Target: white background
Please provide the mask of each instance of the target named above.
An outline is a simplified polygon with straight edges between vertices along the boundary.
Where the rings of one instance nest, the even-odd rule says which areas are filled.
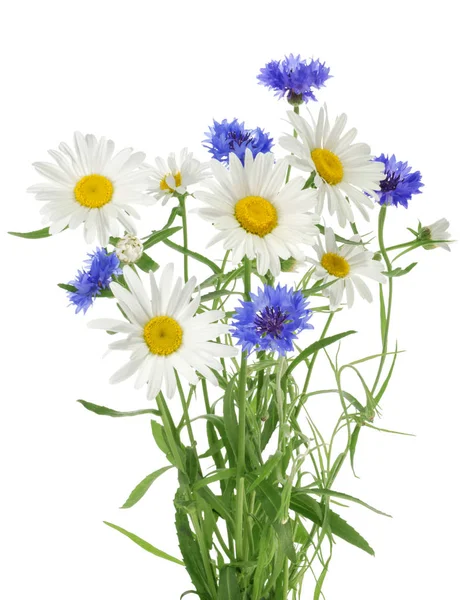
[[[205,159],[200,143],[211,119],[238,117],[280,135],[286,105],[256,83],[255,75],[268,60],[293,52],[327,61],[334,77],[320,96],[334,115],[344,110],[374,153],[393,152],[422,171],[426,188],[407,211],[399,207],[391,214],[390,241],[406,240],[405,227],[447,216],[456,242],[451,253],[440,251],[413,253],[419,264],[412,274],[396,282],[394,333],[407,352],[399,358],[394,379],[383,404],[383,427],[417,433],[416,439],[364,431],[357,457],[359,481],[345,473],[337,486],[394,515],[391,520],[354,507],[345,516],[375,547],[376,559],[338,542],[325,593],[329,600],[351,597],[369,600],[472,598],[474,593],[474,499],[469,492],[474,475],[474,306],[474,155],[474,36],[469,2],[304,1],[293,3],[262,1],[219,2],[103,1],[18,1],[5,8],[2,16],[1,177],[2,231],[40,228],[38,205],[24,190],[39,180],[30,163],[47,159],[46,150],[71,139],[74,129],[112,137],[119,147],[130,146],[146,151],[149,159],[187,145]],[[168,472],[130,512],[117,510],[141,478],[165,464],[152,439],[147,417],[117,420],[92,415],[75,402],[78,397],[122,410],[147,406],[143,395],[128,383],[112,388],[107,382],[118,360],[104,357],[106,335],[85,329],[92,313],[103,317],[110,309],[99,302],[86,318],[76,315],[55,283],[71,279],[87,251],[78,231],[37,242],[2,235],[2,368],[0,537],[2,548],[0,595],[7,600],[131,598],[176,600],[190,586],[185,571],[144,552],[101,522],[107,519],[130,529],[169,553],[177,554],[172,506],[175,478]],[[367,332],[349,346],[352,359],[378,349],[376,305],[367,308],[362,301],[332,329],[334,333],[349,325]],[[159,225],[166,215],[159,206],[144,214],[143,231]],[[199,250],[209,230],[193,220],[192,244]],[[164,260],[157,246],[154,258]],[[208,252],[219,257],[220,247]]]

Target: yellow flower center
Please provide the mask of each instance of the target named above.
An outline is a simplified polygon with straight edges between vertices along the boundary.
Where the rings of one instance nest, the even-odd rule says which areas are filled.
[[[112,200],[114,189],[112,182],[107,178],[101,175],[95,174],[85,176],[79,180],[74,189],[75,198],[78,203],[88,208],[101,208]]]
[[[340,183],[342,181],[344,174],[343,166],[339,157],[329,150],[317,148],[311,152],[311,156],[317,171],[321,178],[325,180],[328,184],[333,185]]]
[[[235,217],[243,228],[250,233],[263,237],[270,233],[278,225],[278,216],[275,207],[267,200],[258,196],[248,196],[236,202],[235,209]]]
[[[330,252],[323,255],[321,262],[322,267],[327,270],[329,274],[339,278],[343,278],[349,274],[350,270],[350,266],[347,260],[339,255],[335,253]]]
[[[178,322],[173,318],[166,316],[159,316],[151,319],[144,327],[144,339],[151,352],[158,355],[165,356],[172,354],[179,349],[182,343],[183,331]]]
[[[160,189],[163,190],[173,191],[171,187],[167,184],[166,179],[170,174],[166,176],[160,181]],[[182,173],[178,172],[174,175],[173,175],[175,182],[175,187],[179,187],[180,186],[182,181],[181,174]]]

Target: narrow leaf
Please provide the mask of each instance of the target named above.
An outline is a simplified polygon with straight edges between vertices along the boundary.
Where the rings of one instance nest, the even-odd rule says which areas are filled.
[[[357,498],[347,494],[324,488],[296,488],[296,492],[302,492],[314,494],[321,496],[325,496],[338,498],[356,503],[376,513],[385,516],[390,517],[392,516],[377,509]]]
[[[152,233],[148,239],[144,241],[143,246],[144,250],[145,250],[166,239],[182,229],[182,227],[178,226],[176,227],[166,228],[156,232]]]
[[[218,481],[225,480],[236,476],[236,468],[231,468],[227,469],[221,469],[210,475],[204,478],[199,480],[193,485],[193,489],[196,490],[205,487],[211,483]]]
[[[178,509],[176,513],[175,523],[179,545],[184,561],[185,566],[192,582],[200,597],[206,598],[210,598],[210,591],[208,588],[207,579],[199,547],[190,527],[187,514],[183,509]],[[180,490],[176,496],[176,502],[179,498]]]
[[[241,594],[237,576],[236,568],[231,566],[226,566],[220,570],[220,580],[218,590],[218,600],[241,600]]]
[[[150,271],[154,272],[158,270],[159,266],[147,253],[143,253],[139,260],[135,262],[135,265],[143,271],[147,273]]]
[[[112,409],[107,407],[94,404],[81,399],[76,401],[84,406],[88,410],[95,413],[95,414],[113,417],[127,417],[148,414],[152,414],[157,416],[161,416],[158,410],[150,409],[144,409],[133,411],[123,412]]]
[[[184,564],[182,561],[156,548],[141,538],[119,526],[113,524],[109,522],[104,521],[105,524],[114,529],[118,531],[130,539],[145,550],[156,556],[172,562],[183,566]]]
[[[171,466],[166,466],[152,473],[143,479],[134,489],[129,496],[127,500],[121,508],[125,509],[134,506],[145,494],[149,489],[154,481],[164,473],[168,470],[172,468]]]
[[[28,232],[7,232],[11,235],[22,238],[27,239],[39,239],[49,237],[52,235],[49,232],[49,226],[39,230]]]
[[[287,379],[294,369],[303,361],[308,357],[316,352],[321,349],[332,344],[349,335],[356,333],[353,329],[349,331],[324,338],[315,342],[302,351],[300,355],[293,360],[289,366],[284,374],[283,378],[283,382]]]
[[[278,451],[273,455],[268,458],[268,459],[258,470],[254,471],[251,475],[255,476],[255,478],[247,490],[249,494],[258,487],[258,485],[268,477],[272,472],[280,461],[282,457],[282,452]]]
[[[353,472],[356,477],[354,462],[355,458],[355,453],[358,440],[359,436],[362,426],[358,423],[355,427],[350,439],[350,443],[349,447],[351,468]]]
[[[164,239],[163,242],[169,247],[183,254],[185,254],[206,265],[217,274],[221,272],[220,268],[212,261],[200,254],[192,251],[177,244],[168,239]]]

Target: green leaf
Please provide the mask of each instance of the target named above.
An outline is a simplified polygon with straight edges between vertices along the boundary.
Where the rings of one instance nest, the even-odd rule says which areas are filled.
[[[205,477],[205,478],[197,480],[192,489],[197,490],[206,486],[214,482],[228,479],[236,476],[236,468],[234,467],[232,468],[227,468],[218,470],[214,473]]]
[[[374,407],[376,407],[380,401],[384,394],[387,388],[391,378],[395,366],[396,360],[398,353],[398,344],[396,344],[396,348],[390,369],[383,383],[379,392],[375,397],[374,402]]]
[[[175,523],[179,545],[187,572],[200,597],[208,600],[211,597],[199,547],[195,537],[191,529],[186,512],[182,508],[176,511]],[[176,496],[176,501],[181,493],[179,489]]]
[[[153,420],[151,422],[152,433],[155,441],[160,450],[165,454],[170,463],[176,466],[171,450],[166,438],[166,435],[164,426]]]
[[[123,412],[118,411],[107,407],[94,404],[81,399],[76,401],[84,406],[88,410],[96,414],[101,415],[113,417],[127,417],[148,414],[152,414],[160,417],[159,411],[152,409],[145,409],[133,411]]]
[[[267,481],[263,481],[257,489],[257,494],[263,509],[275,530],[277,534],[279,545],[287,556],[293,563],[297,561],[297,558],[293,543],[293,532],[291,519],[284,524],[276,520],[281,506],[281,495],[280,490]]]
[[[270,456],[266,462],[257,470],[254,471],[251,475],[256,477],[248,488],[247,492],[250,493],[258,487],[262,481],[264,481],[273,471],[281,459],[283,455],[281,451],[277,451],[274,455]]]
[[[199,253],[194,252],[189,249],[179,245],[175,243],[168,239],[164,239],[163,242],[169,247],[181,253],[189,256],[202,263],[206,265],[212,270],[216,273],[221,273],[221,269],[213,262]]]
[[[350,455],[350,461],[352,470],[355,476],[357,477],[354,466],[355,454],[357,444],[359,436],[362,427],[359,423],[355,427],[350,439],[349,449]]]
[[[336,234],[335,235],[336,241],[347,244],[348,245],[353,245],[360,246],[364,247],[366,245],[361,241],[359,242],[348,239],[345,238]],[[319,224],[315,226],[317,226],[321,234],[325,235],[325,228],[323,225]]]
[[[49,232],[49,226],[39,230],[28,232],[7,232],[11,235],[22,238],[27,239],[40,239],[52,236]]]
[[[319,600],[322,592],[322,588],[326,575],[327,575],[329,563],[331,559],[331,557],[329,557],[325,564],[321,573],[316,583],[316,585],[314,593],[313,600]]]
[[[385,516],[390,517],[392,516],[377,509],[357,498],[347,494],[324,488],[307,488],[295,488],[297,493],[302,492],[309,494],[315,494],[321,496],[325,496],[338,498],[356,503],[376,513]]]
[[[113,298],[114,296],[112,292],[109,288],[103,288],[100,292],[96,297],[97,298]],[[73,292],[73,293],[77,291],[77,289],[75,286],[68,284],[58,283],[60,284],[57,284],[59,288],[63,289],[69,292]]]
[[[147,273],[150,271],[154,272],[158,270],[159,266],[147,253],[143,253],[139,260],[135,262],[135,265],[143,271]]]
[[[58,286],[60,288],[73,293],[77,291],[77,289],[75,286],[67,284],[59,283]]]
[[[219,298],[224,296],[237,295],[241,295],[241,292],[235,292],[227,290],[216,290],[218,291],[211,292],[201,296],[201,302],[205,302]]]
[[[236,568],[228,565],[220,570],[220,577],[218,591],[218,600],[241,600],[241,594],[237,576]]]
[[[302,351],[300,355],[294,359],[288,367],[283,377],[283,382],[287,379],[294,369],[303,361],[308,357],[323,348],[334,343],[347,336],[357,332],[353,330],[349,330],[349,331],[321,339],[315,342]]]
[[[118,531],[130,539],[135,543],[145,550],[159,557],[172,562],[183,566],[184,564],[182,561],[156,548],[141,538],[119,526],[113,524],[109,522],[104,521],[105,524],[114,529]]]
[[[173,227],[160,230],[151,234],[148,239],[144,241],[143,246],[144,250],[145,250],[166,239],[182,229],[181,225],[176,227]]]
[[[145,494],[149,489],[154,481],[164,473],[173,467],[170,466],[166,466],[152,473],[143,479],[134,489],[129,496],[127,500],[121,508],[125,509],[134,506]]]
[[[376,554],[365,539],[352,527],[336,513],[328,508],[328,524],[332,534],[340,538],[372,555]],[[299,514],[309,519],[321,527],[323,523],[323,512],[319,503],[309,496],[305,494],[293,492],[291,496],[290,508]]]
[[[375,552],[368,543],[358,532],[336,513],[330,510],[330,518],[329,522],[330,528],[333,534],[373,556],[375,556]]]
[[[384,270],[383,274],[389,277],[399,277],[407,274],[419,263],[415,262],[404,268],[397,267],[396,269],[386,272]]]

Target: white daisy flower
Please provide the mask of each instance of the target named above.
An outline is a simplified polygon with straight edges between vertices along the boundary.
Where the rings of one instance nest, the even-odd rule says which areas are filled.
[[[429,241],[423,247],[426,249],[432,249],[440,247],[448,251],[451,251],[449,244],[443,240],[450,240],[451,236],[449,232],[447,231],[450,225],[449,221],[443,217],[431,225],[423,227],[422,228],[419,234],[419,238]]]
[[[200,295],[191,298],[197,280],[194,276],[183,286],[181,278],[174,279],[172,263],[163,268],[159,285],[151,271],[150,278],[151,297],[146,291],[139,277],[131,267],[126,265],[123,270],[124,277],[130,291],[118,283],[111,283],[110,287],[120,307],[129,320],[99,319],[89,323],[89,327],[127,334],[127,338],[110,343],[109,349],[131,351],[129,361],[111,377],[111,383],[118,383],[137,373],[135,387],[139,388],[148,383],[148,398],[153,400],[164,386],[168,399],[174,395],[176,388],[175,370],[192,384],[199,382],[196,371],[216,385],[217,381],[211,369],[222,371],[222,365],[217,358],[237,355],[237,348],[210,341],[229,331],[229,326],[215,322],[225,316],[225,311],[211,310],[195,315],[200,303]]]
[[[352,307],[354,300],[354,286],[360,296],[370,302],[372,301],[372,295],[362,276],[370,278],[382,283],[386,283],[386,276],[382,273],[384,266],[379,260],[373,260],[374,254],[359,245],[344,244],[338,248],[333,230],[329,228],[325,228],[325,248],[323,247],[320,236],[316,248],[318,260],[309,259],[315,266],[313,277],[326,283],[336,281],[322,292],[330,299],[330,309],[335,310],[342,302],[344,291],[346,292],[347,306]],[[352,236],[351,241],[360,242],[360,236]]]
[[[115,147],[114,142],[103,137],[98,140],[94,135],[86,135],[76,132],[74,136],[74,145],[72,149],[65,143],[59,144],[59,151],[53,150],[48,151],[57,164],[42,162],[33,163],[36,170],[50,181],[31,186],[28,191],[36,194],[37,200],[47,202],[40,211],[51,234],[58,233],[66,227],[73,229],[84,223],[85,242],[92,243],[97,239],[102,246],[106,246],[110,236],[118,236],[125,230],[135,233],[135,226],[130,217],[141,218],[131,204],[151,203],[146,193],[148,182],[148,176],[145,170],[139,168],[146,155],[141,152],[134,153],[131,148],[124,149],[113,156]]]
[[[320,109],[317,124],[311,114],[311,124],[292,111],[288,111],[289,118],[300,139],[287,134],[280,139],[280,144],[294,155],[287,157],[288,162],[299,169],[310,173],[315,172],[314,183],[317,189],[317,214],[322,215],[325,199],[327,198],[329,214],[337,213],[339,225],[343,227],[346,223],[355,221],[351,203],[358,209],[365,219],[370,220],[366,208],[374,208],[373,198],[377,200],[375,190],[380,189],[379,182],[383,179],[384,165],[372,160],[369,145],[361,143],[352,144],[358,132],[354,127],[342,136],[348,117],[344,114],[340,115],[331,129],[326,107]]]
[[[202,181],[210,176],[209,163],[200,163],[197,159],[193,158],[193,153],[184,148],[180,153],[177,161],[175,153],[170,153],[168,157],[167,162],[158,156],[155,160],[157,166],[152,168],[151,175],[153,182],[152,186],[149,190],[157,200],[162,200],[162,204],[165,205],[175,192],[181,195],[185,193],[188,187]]]
[[[274,155],[270,153],[259,153],[254,160],[251,151],[246,149],[244,166],[235,154],[230,154],[229,169],[214,159],[210,162],[215,181],[205,182],[210,191],[194,193],[196,197],[209,205],[196,211],[204,218],[212,222],[219,232],[211,241],[209,246],[223,239],[224,248],[232,251],[232,263],[237,264],[246,256],[250,259],[256,259],[258,273],[264,275],[270,270],[275,277],[280,273],[280,258],[285,260],[292,257],[300,261],[305,257],[298,246],[303,243],[313,245],[317,234],[316,223],[319,218],[309,212],[315,205],[314,190],[302,190],[304,178],[296,178],[283,186],[286,173],[286,162],[282,160],[275,163]]]

